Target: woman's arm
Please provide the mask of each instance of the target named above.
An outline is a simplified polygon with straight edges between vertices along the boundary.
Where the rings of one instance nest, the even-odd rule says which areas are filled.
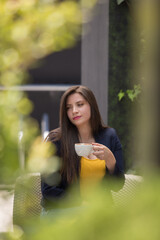
[[[65,194],[67,186],[66,182],[61,179],[58,183],[57,178],[59,179],[60,175],[57,171],[56,173],[52,173],[46,177],[46,175],[41,175],[41,186],[42,198],[41,205],[46,208],[49,205],[53,203],[57,202],[58,199],[62,199]],[[55,132],[51,131],[48,136],[46,141],[49,141],[53,143],[56,149],[55,155],[59,157],[60,157],[60,145],[61,147],[60,141],[54,141],[54,133]],[[50,180],[49,182],[47,181]]]
[[[41,179],[41,185],[42,199],[41,204],[44,208],[57,207],[55,206],[61,202],[59,200],[64,198],[66,191],[67,185],[63,182],[60,183],[55,186],[51,186],[47,184],[43,178],[42,176]]]
[[[100,154],[105,155],[105,157],[101,156],[100,156],[101,158],[99,159],[101,159],[105,158],[106,164],[106,173],[110,175],[117,176],[124,176],[124,169],[123,160],[122,147],[119,139],[115,130],[115,129],[108,127],[108,128],[100,132],[98,136],[95,137],[96,142],[100,144],[104,151],[99,153],[97,153],[97,155]],[[107,160],[108,157],[108,162]],[[99,150],[101,150],[100,148]]]
[[[41,187],[42,195],[44,198],[49,200],[53,198],[59,198],[64,194],[65,188],[62,186],[51,186],[46,183],[42,180],[41,181]]]
[[[116,162],[116,161],[115,157],[109,148],[102,144],[96,143],[92,143],[94,152],[93,154],[98,158],[102,160],[105,160],[106,166],[110,174],[113,174],[115,168]]]

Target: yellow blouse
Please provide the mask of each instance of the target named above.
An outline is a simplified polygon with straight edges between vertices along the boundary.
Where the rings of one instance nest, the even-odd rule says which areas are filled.
[[[106,167],[105,160],[95,159],[90,159],[83,157],[81,157],[81,163],[80,180],[80,184],[81,194],[83,198],[86,198],[87,194],[91,191],[94,190],[95,187],[100,181],[104,176],[106,171]]]

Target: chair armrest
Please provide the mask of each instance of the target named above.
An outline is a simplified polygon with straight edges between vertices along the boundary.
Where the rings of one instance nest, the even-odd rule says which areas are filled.
[[[119,206],[119,205],[123,206],[127,204],[128,202],[129,201],[135,199],[138,193],[138,190],[141,185],[143,181],[143,177],[141,176],[133,175],[129,174],[125,174],[125,182],[123,188],[121,189],[117,192],[111,191],[113,200],[115,204],[115,205]]]

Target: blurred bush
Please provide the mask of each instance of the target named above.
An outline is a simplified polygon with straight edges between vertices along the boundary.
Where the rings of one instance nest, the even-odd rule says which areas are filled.
[[[62,239],[78,240],[93,239],[97,240],[98,239],[103,240],[107,239],[111,240],[118,239],[122,239],[126,240],[131,239],[149,240],[152,238],[155,240],[159,240],[160,234],[159,224],[160,220],[160,193],[159,188],[160,180],[159,176],[148,177],[137,191],[134,198],[127,201],[125,205],[114,206],[109,191],[103,187],[105,186],[96,189],[95,192],[90,193],[90,198],[87,204],[78,209],[69,209],[58,214],[55,212],[39,218],[31,220],[23,229],[15,225],[14,231],[8,235],[7,239],[23,239],[27,240],[29,239],[40,240],[45,238],[46,240],[55,239],[61,240]],[[72,201],[74,201],[75,194],[73,192]]]
[[[95,1],[82,1],[82,3],[78,1],[31,0],[1,0],[0,3],[0,85],[0,161],[1,165],[0,172],[0,183],[13,183],[13,181],[19,174],[19,161],[20,149],[25,151],[25,157],[28,158],[29,149],[36,136],[40,134],[37,122],[29,117],[34,107],[27,97],[25,93],[17,90],[16,86],[26,84],[29,78],[27,71],[28,68],[36,65],[38,60],[52,52],[61,50],[68,47],[72,47],[81,34],[82,12],[82,6],[89,10]],[[19,139],[21,143],[19,147]]]

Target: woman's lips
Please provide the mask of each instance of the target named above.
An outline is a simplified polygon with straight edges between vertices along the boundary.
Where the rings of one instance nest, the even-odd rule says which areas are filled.
[[[81,118],[81,116],[77,116],[72,119],[74,120],[79,120],[77,119]]]

